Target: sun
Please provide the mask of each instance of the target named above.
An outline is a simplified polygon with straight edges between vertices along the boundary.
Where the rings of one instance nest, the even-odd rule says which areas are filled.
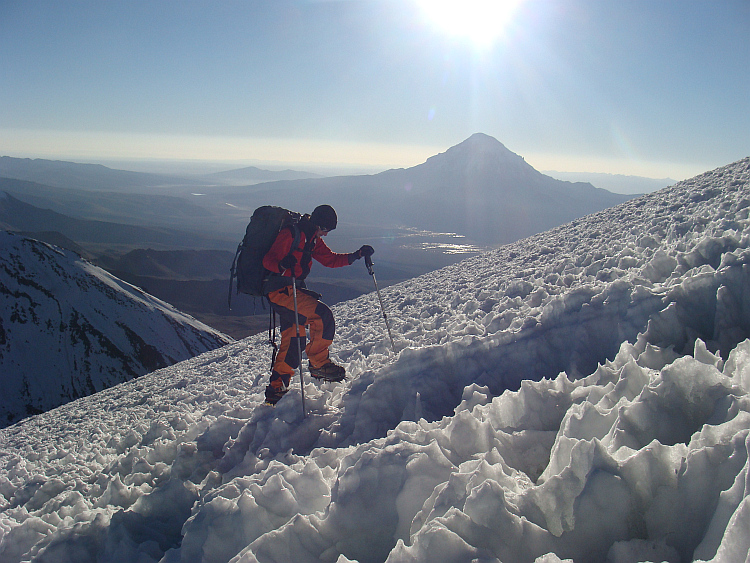
[[[525,0],[417,0],[418,4],[428,18],[433,24],[451,35],[468,38],[478,45],[483,46],[489,46],[502,34],[507,24],[519,6]]]

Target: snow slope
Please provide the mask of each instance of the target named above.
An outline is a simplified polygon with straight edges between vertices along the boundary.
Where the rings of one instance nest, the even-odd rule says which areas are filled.
[[[750,163],[750,158],[383,291],[399,352],[390,352],[375,294],[335,306],[338,332],[332,352],[349,367],[350,380],[342,384],[305,383],[308,417],[302,418],[299,387],[294,387],[274,409],[260,406],[270,355],[263,336],[249,338],[21,422],[0,432],[0,558],[4,561],[194,562],[419,561],[745,561],[750,555],[750,483],[748,457],[750,446]]]
[[[0,398],[0,421],[3,426],[27,416],[48,410],[61,404],[227,344],[232,339],[178,311],[169,305],[118,279],[71,252],[31,239],[0,230],[0,371],[3,375],[3,392]]]

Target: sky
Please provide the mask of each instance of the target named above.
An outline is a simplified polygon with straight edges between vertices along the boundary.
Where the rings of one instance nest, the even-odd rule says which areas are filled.
[[[539,170],[582,171],[683,179],[750,155],[750,37],[750,3],[746,0],[681,0],[610,2],[591,0],[351,0],[86,1],[0,1],[0,155],[68,159],[162,159],[283,164],[338,164],[382,169],[415,165],[479,132],[492,135]]]

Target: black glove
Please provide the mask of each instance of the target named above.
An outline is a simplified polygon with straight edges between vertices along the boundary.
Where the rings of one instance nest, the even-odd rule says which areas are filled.
[[[297,263],[297,259],[291,254],[286,255],[279,263],[279,270],[282,272],[286,270],[292,270]]]
[[[355,261],[363,257],[371,256],[374,252],[374,250],[371,246],[367,245],[363,245],[359,250],[348,255],[349,259],[349,263],[350,265]]]

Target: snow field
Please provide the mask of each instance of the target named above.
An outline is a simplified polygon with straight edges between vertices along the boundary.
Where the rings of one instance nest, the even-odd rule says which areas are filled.
[[[7,561],[237,562],[272,561],[634,561],[745,560],[750,552],[748,453],[750,446],[750,275],[750,158],[732,165],[383,291],[399,353],[392,354],[375,294],[335,306],[338,333],[331,353],[346,365],[350,378],[341,384],[305,382],[308,415],[303,419],[297,385],[272,409],[261,406],[270,355],[263,336],[246,339],[27,420],[0,432],[0,559]]]

